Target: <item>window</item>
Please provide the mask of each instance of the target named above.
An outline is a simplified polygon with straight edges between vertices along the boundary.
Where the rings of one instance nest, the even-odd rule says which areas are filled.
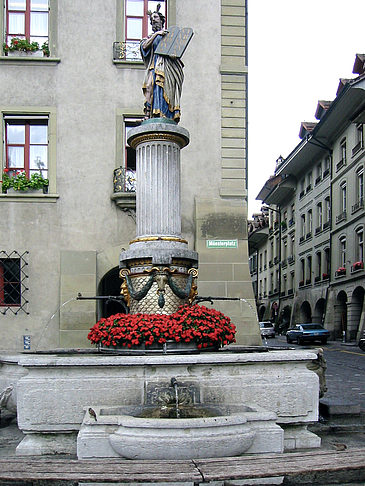
[[[320,162],[317,166],[316,173],[316,183],[317,183],[321,180],[322,176],[322,165]]]
[[[303,238],[304,240],[306,233],[306,218],[305,214],[302,214],[301,217],[301,238]]]
[[[347,139],[345,139],[341,141],[340,148],[340,160],[344,163],[342,164],[346,164],[347,155],[346,140]]]
[[[307,236],[310,236],[312,233],[313,220],[312,215],[312,210],[310,210],[308,211],[307,226]]]
[[[4,150],[0,152],[0,173],[5,169],[10,176],[14,176],[18,172],[24,173],[28,178],[37,173],[49,180],[48,194],[41,194],[40,192],[32,193],[21,191],[16,191],[16,197],[33,198],[38,197],[46,198],[50,202],[54,202],[58,196],[56,193],[56,152],[57,132],[56,113],[54,108],[49,108],[46,112],[44,109],[37,111],[32,107],[20,109],[15,109],[11,111],[0,111],[0,119],[2,126]],[[9,192],[6,194],[2,194],[0,189],[0,198],[5,197],[10,197]]]
[[[20,258],[7,258],[5,259],[0,259],[0,306],[12,306],[16,305],[19,306],[21,301],[21,292],[20,269]]]
[[[356,125],[355,140],[355,145],[353,149],[352,150],[352,155],[355,155],[358,151],[364,147],[364,139],[363,124],[360,123]]]
[[[341,185],[341,209],[344,213],[346,211],[347,203],[347,190],[346,183],[345,183]]]
[[[49,0],[5,0],[5,16],[4,20],[5,30],[4,42],[10,46],[12,38],[16,38],[26,39],[31,42],[38,42],[40,49],[43,44],[49,40]]]
[[[361,228],[356,231],[356,260],[359,262],[364,262],[364,230],[365,229]]]
[[[346,165],[347,154],[346,139],[343,139],[340,144],[339,159],[339,161],[336,166],[336,171],[340,170],[344,165]]]
[[[325,248],[324,253],[324,273],[322,276],[323,278],[327,278],[329,276],[330,268],[330,250],[329,248]]]
[[[323,221],[322,206],[322,202],[318,202],[320,203],[317,203],[317,226],[316,230],[320,231],[322,228]]]
[[[306,284],[310,284],[312,279],[312,257],[310,254],[307,258],[307,275]]]
[[[299,282],[299,286],[303,286],[304,285],[305,273],[305,260],[303,259],[301,259],[300,264],[300,269],[301,281]]]
[[[321,252],[317,252],[316,257],[317,263],[316,280],[316,281],[320,281],[322,277],[322,261]]]
[[[141,39],[146,37],[152,33],[151,25],[149,20],[148,11],[155,12],[158,4],[161,4],[160,11],[166,18],[165,28],[167,24],[167,18],[170,18],[170,8],[167,4],[167,0],[118,0],[122,2],[121,8],[124,13],[124,25],[120,27],[122,32],[119,36],[122,41],[122,48],[120,53],[117,57],[114,53],[114,57],[126,61],[142,61],[139,47]]]
[[[330,198],[328,195],[325,199],[325,206],[324,223],[324,227],[328,227],[330,223],[331,215],[331,211]]]
[[[307,176],[307,185],[306,190],[307,192],[311,190],[312,188],[312,172],[309,172]]]
[[[340,266],[345,267],[346,265],[346,237],[341,237],[339,241],[339,258],[340,256],[339,262]]]
[[[358,202],[363,202],[364,198],[364,169],[362,168],[356,172],[356,182],[357,182],[356,186],[357,194],[357,198]]]
[[[283,251],[282,260],[285,261],[287,257],[287,239],[284,239],[283,242]]]
[[[0,253],[0,313],[5,314],[9,310],[16,314],[21,310],[28,313],[25,308],[28,303],[24,296],[25,292],[29,289],[25,285],[25,281],[28,277],[25,272],[27,264],[26,259],[27,251],[20,255],[17,251],[7,252],[2,250]]]
[[[324,163],[324,165],[323,178],[330,174],[331,159],[331,156],[329,155],[325,158]]]
[[[5,116],[5,167],[8,171],[8,175],[13,176],[18,172],[24,172],[29,179],[33,173],[40,173],[43,178],[48,178],[48,117],[40,118],[19,119],[17,116]]]

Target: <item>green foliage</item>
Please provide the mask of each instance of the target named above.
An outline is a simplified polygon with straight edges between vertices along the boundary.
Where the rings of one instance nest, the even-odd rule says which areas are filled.
[[[31,52],[35,52],[42,49],[44,55],[48,57],[50,53],[48,41],[44,42],[40,48],[38,42],[31,42],[27,39],[23,39],[15,37],[11,39],[10,45],[3,43],[3,49],[4,53],[12,52],[16,51]]]
[[[4,169],[3,175],[2,186],[2,192],[6,193],[9,188],[12,188],[17,191],[25,192],[31,189],[40,189],[47,188],[49,184],[49,180],[42,177],[41,173],[33,173],[29,179],[24,172],[18,172],[13,176],[8,176],[8,169]]]

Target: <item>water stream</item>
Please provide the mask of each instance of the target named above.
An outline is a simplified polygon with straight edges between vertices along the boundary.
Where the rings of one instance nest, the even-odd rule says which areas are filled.
[[[66,301],[60,305],[49,319],[46,324],[43,330],[40,335],[37,345],[35,347],[35,352],[37,352],[42,341],[42,340],[46,333],[51,322],[56,315],[60,310],[63,307],[67,304],[72,301],[76,301],[77,299],[74,297]]]
[[[175,400],[176,414],[176,418],[180,418],[179,400],[178,395],[178,384],[176,378],[172,377],[174,378],[171,378],[171,384],[173,387],[175,391]]]

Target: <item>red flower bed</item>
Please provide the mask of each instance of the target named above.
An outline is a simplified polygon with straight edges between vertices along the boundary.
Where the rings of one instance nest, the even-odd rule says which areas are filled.
[[[169,315],[149,314],[118,314],[105,318],[100,319],[90,330],[88,338],[92,343],[107,346],[122,346],[130,348],[144,344],[148,347],[155,343],[163,344],[168,341],[185,342],[196,342],[198,349],[214,346],[222,346],[236,341],[234,337],[236,330],[229,317],[214,309],[209,309],[204,306],[195,305],[191,306],[186,305],[180,307],[177,312]]]

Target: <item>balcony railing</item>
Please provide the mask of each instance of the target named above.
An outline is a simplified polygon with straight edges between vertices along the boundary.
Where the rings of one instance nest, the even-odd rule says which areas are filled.
[[[329,168],[327,168],[323,173],[323,178],[327,177],[328,176],[330,171],[329,172]]]
[[[315,229],[315,233],[316,235],[320,233],[322,231],[322,227],[320,226]]]
[[[346,164],[346,160],[345,159],[341,159],[336,165],[336,171],[338,171]]]
[[[337,216],[336,217],[336,223],[338,223],[347,219],[347,215],[346,211],[344,211]]]
[[[354,213],[360,209],[363,209],[364,207],[364,199],[362,198],[360,198],[357,203],[355,203],[352,207],[352,213]]]
[[[323,224],[323,230],[327,229],[327,227],[328,229],[330,225],[330,221],[329,220],[327,221]]]
[[[136,171],[126,168],[118,167],[120,168],[115,169],[114,172],[113,184],[114,186],[114,192],[136,192]]]
[[[294,293],[294,289],[290,288],[292,289],[288,289],[288,293],[287,291],[288,295],[293,295]]]
[[[356,146],[352,149],[352,156],[354,156],[362,147],[362,143],[363,142],[359,141]]]
[[[113,179],[113,193],[111,196],[111,198],[116,204],[119,207],[123,210],[132,209],[134,210],[136,207],[136,172],[133,170],[120,167],[114,170]]]
[[[294,219],[290,219],[288,225],[289,223],[289,227],[290,227],[295,224],[295,220]]]
[[[305,193],[305,192],[306,191],[302,190],[299,195],[299,197],[300,199],[304,197]]]
[[[113,57],[114,61],[140,62],[142,61],[140,50],[140,41],[129,41],[125,42],[113,42]]]
[[[321,176],[318,176],[315,180],[315,185],[319,184],[320,181],[321,183],[321,178],[322,180]]]
[[[295,258],[294,256],[290,256],[287,258],[288,264],[290,264],[294,263],[295,259]]]
[[[310,183],[306,188],[306,193],[310,192],[312,190],[312,186]]]

